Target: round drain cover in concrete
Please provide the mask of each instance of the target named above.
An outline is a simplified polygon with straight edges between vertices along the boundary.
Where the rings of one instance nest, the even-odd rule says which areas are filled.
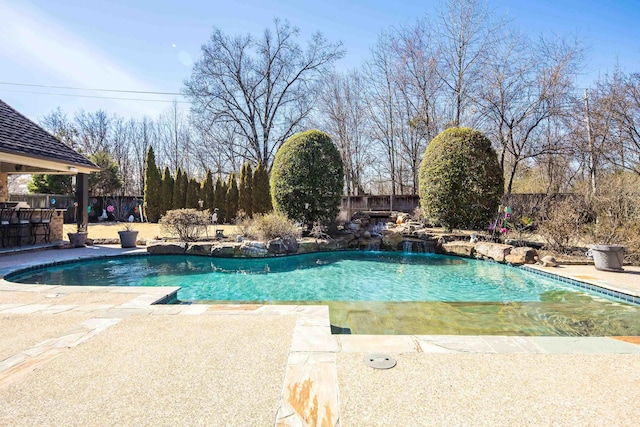
[[[372,354],[364,356],[364,362],[369,366],[376,369],[389,369],[394,367],[397,363],[395,359],[388,355],[380,353],[376,353]]]

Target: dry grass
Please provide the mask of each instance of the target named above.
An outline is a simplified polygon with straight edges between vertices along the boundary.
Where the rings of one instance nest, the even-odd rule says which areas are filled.
[[[107,222],[109,223],[90,223],[88,227],[88,237],[92,239],[118,239],[118,232],[123,229],[123,223]],[[139,232],[138,239],[145,240],[167,237],[162,235],[159,224],[149,223],[135,223],[133,228]],[[218,225],[216,230],[224,230],[225,236],[235,236],[237,233],[237,227],[234,225]],[[66,239],[66,233],[76,231],[76,224],[64,224],[64,235]],[[209,236],[214,236],[215,232],[213,226],[209,226]]]

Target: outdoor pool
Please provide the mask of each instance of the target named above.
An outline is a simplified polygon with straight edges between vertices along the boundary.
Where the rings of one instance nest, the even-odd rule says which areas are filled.
[[[72,262],[10,275],[6,279],[15,282],[60,285],[140,286],[180,286],[179,297],[181,301],[201,301],[261,303],[329,304],[333,329],[345,333],[374,334],[552,335],[577,336],[640,335],[640,306],[623,303],[532,272],[496,263],[432,254],[412,254],[355,251],[320,253],[284,257],[252,259],[185,256],[131,256]]]

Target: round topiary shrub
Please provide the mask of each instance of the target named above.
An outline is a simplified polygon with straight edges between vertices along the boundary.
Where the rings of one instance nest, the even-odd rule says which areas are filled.
[[[480,132],[469,128],[451,128],[442,132],[431,141],[425,152],[420,166],[419,185],[419,193],[422,207],[427,221],[450,228],[485,229],[493,220],[504,191],[504,177],[497,156],[488,138]]]
[[[274,209],[283,213],[293,220],[298,221],[308,228],[317,222],[328,224],[336,220],[343,192],[344,180],[343,165],[340,154],[328,135],[317,130],[311,130],[291,136],[278,150],[273,163],[270,182],[272,199]]]

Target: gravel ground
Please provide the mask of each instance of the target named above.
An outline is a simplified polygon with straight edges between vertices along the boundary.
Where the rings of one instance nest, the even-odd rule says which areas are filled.
[[[218,425],[251,426],[273,425],[279,402],[295,318],[281,316],[204,315],[200,316],[134,316],[126,319],[83,344],[50,361],[15,384],[0,390],[0,425],[33,426],[172,425]]]
[[[449,426],[486,425],[583,426],[592,425],[623,426],[636,425],[640,412],[640,355],[530,355],[484,354],[448,355],[434,354],[407,354],[397,356],[398,365],[390,370],[375,370],[362,363],[363,353],[340,353],[338,357],[338,375],[341,403],[340,407],[342,426],[392,426],[445,425]]]
[[[0,346],[0,361],[1,361],[20,352],[31,348],[45,340],[62,336],[68,330],[78,325],[89,318],[94,314],[77,312],[75,313],[45,314],[36,313],[27,315],[17,314],[4,314],[0,315],[0,329],[1,333]]]

